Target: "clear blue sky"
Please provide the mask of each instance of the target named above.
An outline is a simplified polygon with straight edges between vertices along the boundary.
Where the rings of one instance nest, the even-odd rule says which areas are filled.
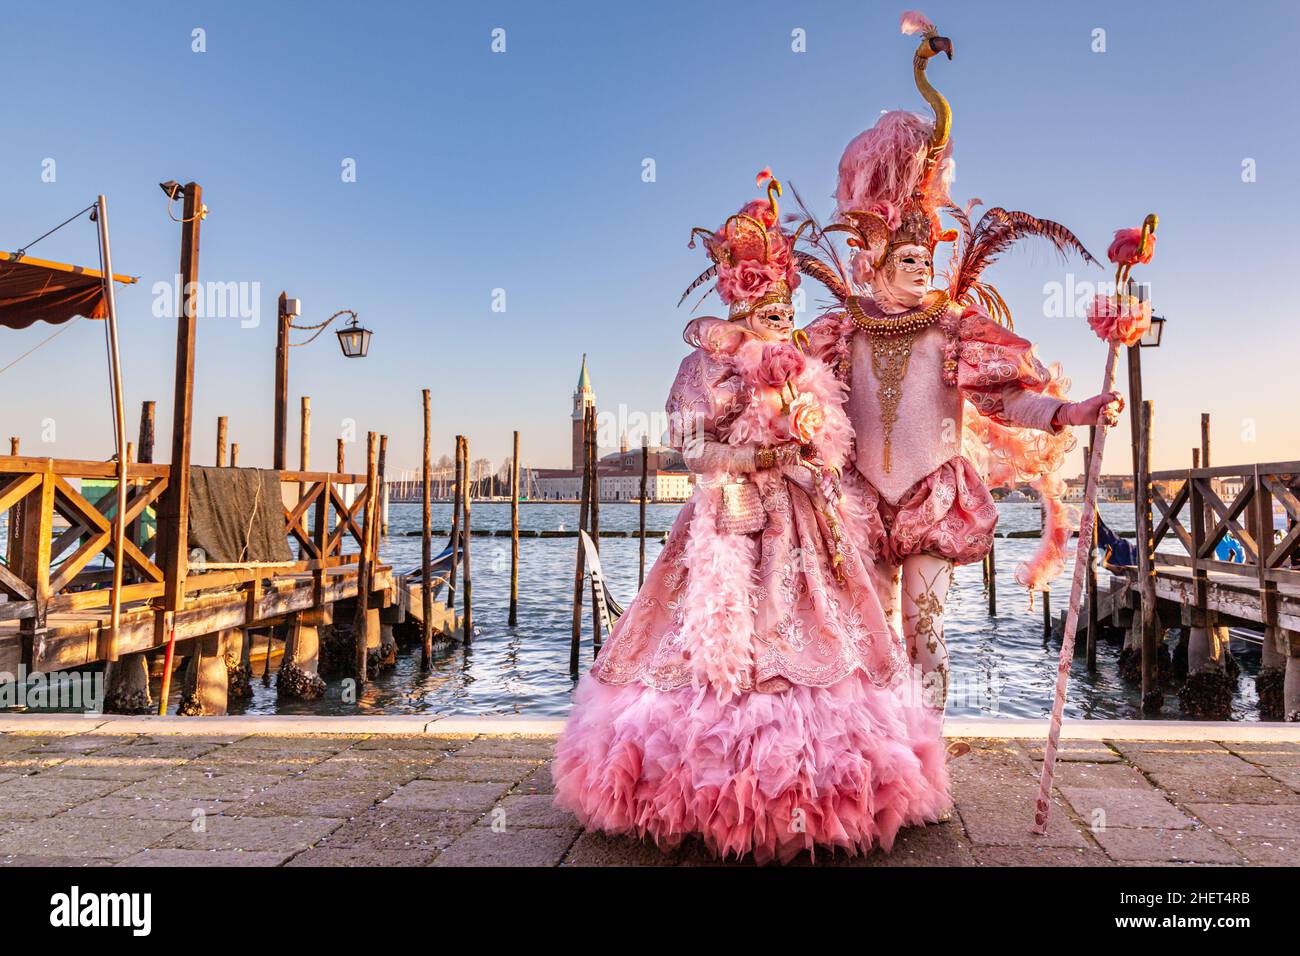
[[[167,219],[159,180],[200,181],[212,213],[203,228],[201,279],[261,283],[261,327],[244,329],[236,319],[204,319],[199,335],[194,461],[210,462],[217,415],[228,415],[245,464],[269,464],[275,299],[282,288],[303,299],[308,322],[350,306],[376,331],[370,359],[347,363],[330,337],[292,352],[291,408],[305,391],[313,398],[315,463],[331,462],[338,421],[392,433],[394,468],[419,463],[421,386],[433,388],[438,455],[458,430],[470,434],[474,453],[501,462],[518,427],[529,465],[568,462],[568,415],[580,354],[586,350],[601,409],[659,410],[684,348],[676,296],[707,262],[685,245],[691,225],[714,226],[754,194],[753,173],[768,164],[827,216],[839,151],[884,108],[924,108],[909,76],[914,40],[898,35],[899,3],[824,2],[723,4],[69,3],[10,4],[0,34],[7,92],[0,100],[0,248],[17,248],[104,192],[109,197],[116,269],[142,278],[120,294],[128,414],[134,423],[141,399],[158,399],[160,434],[169,429],[175,320],[153,318],[151,286],[176,272],[178,228]],[[1168,325],[1165,348],[1146,354],[1147,396],[1156,400],[1156,467],[1187,464],[1202,410],[1215,413],[1215,459],[1222,463],[1299,457],[1296,320],[1289,305],[1300,215],[1294,57],[1298,18],[1293,4],[941,2],[921,6],[956,43],[956,60],[935,63],[930,75],[952,102],[958,175],[954,193],[1064,221],[1101,257],[1113,230],[1156,210],[1162,221],[1157,259],[1144,273]],[[106,458],[112,445],[100,327],[85,321],[0,377],[3,434],[20,434],[27,454]],[[1104,349],[1079,321],[1043,317],[1043,283],[1062,280],[1065,269],[1043,250],[1022,249],[991,273],[1044,358],[1063,360],[1081,397],[1098,386]],[[33,248],[32,255],[94,264],[93,227],[81,222]],[[49,335],[48,327],[3,335],[0,366]],[[1108,470],[1127,468],[1127,427],[1113,438]],[[807,53],[791,52],[792,29],[806,29]],[[491,30],[505,29],[507,52],[491,53]],[[207,52],[191,52],[193,28],[205,29]],[[343,159],[356,159],[357,182],[341,181]],[[1106,30],[1106,53],[1091,52],[1093,29]],[[1241,182],[1245,158],[1257,162],[1257,182]],[[656,161],[657,182],[641,181],[644,158]],[[490,310],[496,288],[506,289],[507,312]],[[42,182],[43,160],[55,159],[57,181]],[[44,418],[55,419],[55,442],[41,442]]]

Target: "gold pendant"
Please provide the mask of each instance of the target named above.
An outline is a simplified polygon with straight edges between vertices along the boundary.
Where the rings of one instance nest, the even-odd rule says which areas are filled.
[[[903,380],[906,374],[916,333],[872,341],[872,367],[878,381],[878,396],[883,434],[883,470],[888,474],[892,469],[892,429],[897,420]]]

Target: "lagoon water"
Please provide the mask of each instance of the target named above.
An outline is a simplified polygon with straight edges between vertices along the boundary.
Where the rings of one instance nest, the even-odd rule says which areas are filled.
[[[420,672],[418,651],[401,653],[397,667],[368,685],[359,705],[362,713],[562,716],[568,712],[573,684],[568,667],[576,538],[521,538],[519,626],[507,627],[510,551],[509,537],[475,537],[472,542],[475,636],[471,646],[436,644],[434,664],[429,673]],[[1034,551],[1036,539],[997,539],[998,614],[990,618],[980,565],[959,567],[948,600],[945,627],[952,664],[952,685],[948,713],[954,716],[1046,717],[1053,692],[1059,644],[1043,640],[1041,606],[1029,607],[1028,596],[1014,581],[1015,566]],[[1117,671],[1118,645],[1099,644],[1097,673],[1089,674],[1081,657],[1072,670],[1067,716],[1099,719],[1140,717],[1137,688],[1120,680]],[[389,535],[382,544],[382,557],[400,571],[417,565],[420,559],[420,538],[404,534],[420,528],[419,504],[392,504]],[[636,591],[639,539],[603,538],[600,555],[612,593],[627,605]],[[253,680],[256,697],[243,708],[246,713],[356,714],[359,706],[342,701],[342,684],[332,681],[324,699],[309,703],[277,703],[274,689]],[[574,529],[579,515],[576,504],[522,504],[521,528],[540,530]],[[1036,502],[1000,504],[1000,532],[1038,529],[1040,512]],[[1256,719],[1253,678],[1258,666],[1258,652],[1243,658],[1234,718]],[[637,505],[604,503],[601,508],[601,529],[636,531]],[[474,503],[474,528],[509,529],[508,503]],[[1131,530],[1135,524],[1132,504],[1102,503],[1101,514],[1114,530]],[[667,531],[680,506],[652,505],[647,508],[647,528]],[[1053,585],[1052,606],[1055,614],[1067,605],[1069,568]],[[1163,717],[1175,719],[1180,715],[1174,686],[1167,687]],[[450,506],[434,505],[433,528],[450,528]],[[590,612],[584,620],[583,669],[592,661]],[[661,541],[647,539],[647,564],[659,556]]]

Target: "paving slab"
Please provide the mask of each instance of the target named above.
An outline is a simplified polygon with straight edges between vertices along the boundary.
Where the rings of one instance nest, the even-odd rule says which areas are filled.
[[[347,821],[322,839],[318,847],[367,847],[380,850],[426,850],[436,853],[446,848],[480,819],[478,813],[452,810],[424,810],[378,806]]]
[[[134,867],[273,867],[281,865],[292,858],[293,852],[280,850],[266,851],[217,850],[182,849],[164,847],[144,850],[115,864],[117,866]]]
[[[0,819],[36,819],[52,817],[72,807],[107,795],[123,787],[123,782],[59,777],[51,774],[35,774],[12,779],[0,784]]]
[[[498,832],[486,827],[472,827],[438,856],[433,865],[438,867],[457,866],[504,866],[547,867],[559,865],[580,833],[576,826],[561,828],[522,828]]]
[[[166,838],[185,824],[167,820],[109,819],[65,815],[59,817],[28,821],[20,829],[10,829],[0,832],[0,855],[13,854],[123,859]]]
[[[576,824],[572,814],[555,806],[553,796],[549,794],[512,794],[504,797],[480,819],[479,825],[508,830],[519,827],[566,827]]]
[[[158,844],[163,847],[198,850],[289,851],[302,850],[316,843],[343,823],[340,819],[283,816],[269,817],[231,817],[218,815],[206,818],[202,832],[188,826],[169,835],[167,839]]]
[[[1081,820],[1092,830],[1110,827],[1158,827],[1172,829],[1189,829],[1196,826],[1196,821],[1167,800],[1160,792],[1153,789],[1141,790],[1130,788],[1092,788],[1065,786],[1059,790]]]
[[[1163,862],[1221,864],[1241,864],[1244,859],[1223,840],[1207,830],[1173,830],[1142,828],[1129,829],[1112,827],[1094,833],[1098,843],[1112,860],[1119,862],[1152,863]]]
[[[406,784],[383,802],[389,808],[406,808],[424,810],[452,810],[485,813],[508,791],[509,785],[504,783],[486,782],[433,781],[419,779]]]
[[[541,764],[540,760],[500,758],[474,758],[457,753],[419,771],[419,777],[423,779],[474,782],[499,782],[514,785],[537,769]]]

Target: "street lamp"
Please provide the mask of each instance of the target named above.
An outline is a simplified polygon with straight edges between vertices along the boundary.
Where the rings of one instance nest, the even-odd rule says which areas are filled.
[[[354,312],[350,322],[346,327],[336,331],[340,346],[345,357],[354,358],[364,358],[367,354],[372,331],[358,325],[358,321]]]
[[[1166,319],[1163,317],[1153,315],[1149,329],[1141,338],[1138,343],[1139,347],[1148,348],[1160,347],[1163,330]]]
[[[288,298],[282,291],[278,300],[275,403],[274,416],[274,469],[283,470],[286,466],[287,400],[287,364],[288,348],[310,344],[339,316],[350,315],[351,323],[336,332],[343,355],[349,358],[363,358],[367,354],[372,331],[359,325],[356,313],[349,309],[339,310],[320,323],[313,325],[295,325],[292,320],[302,315],[301,300]],[[290,329],[313,332],[306,340],[296,343],[289,342]]]

